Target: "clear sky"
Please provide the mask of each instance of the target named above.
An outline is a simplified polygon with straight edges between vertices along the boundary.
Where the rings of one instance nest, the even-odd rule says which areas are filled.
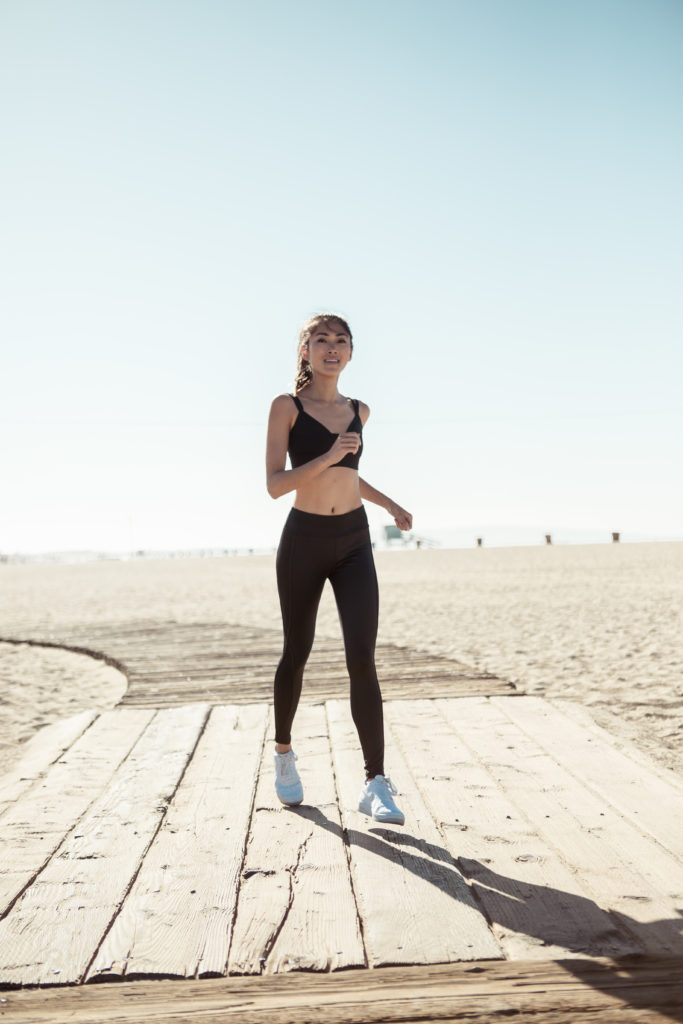
[[[4,0],[0,6],[1,183],[0,204],[0,326],[2,339],[0,551],[258,546],[275,543],[291,499],[270,500],[264,482],[265,427],[270,400],[292,386],[299,324],[311,313],[334,309],[347,317],[354,333],[354,358],[341,381],[342,391],[370,404],[362,475],[413,512],[416,531],[461,530],[485,534],[497,524],[548,531],[621,530],[624,536],[683,537],[683,129],[683,4],[678,0],[144,0]],[[375,529],[389,517],[371,509]]]

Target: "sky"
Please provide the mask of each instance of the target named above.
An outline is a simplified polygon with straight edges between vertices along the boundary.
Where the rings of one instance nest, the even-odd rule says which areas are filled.
[[[1,397],[0,552],[275,546],[293,496],[267,497],[264,466],[266,422],[272,397],[292,389],[299,327],[314,312],[339,311],[352,325],[355,352],[339,388],[371,406],[361,471],[364,478],[414,513],[414,531],[426,537],[563,537],[683,538],[683,287],[683,5],[677,0],[221,0],[3,0],[0,4],[0,297]],[[382,509],[367,507],[374,533],[392,521]]]

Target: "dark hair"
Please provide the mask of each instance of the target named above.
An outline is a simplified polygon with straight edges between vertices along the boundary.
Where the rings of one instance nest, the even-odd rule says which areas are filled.
[[[320,325],[337,325],[348,335],[353,349],[352,335],[348,324],[344,318],[335,313],[323,313],[311,317],[304,324],[299,335],[297,369],[294,385],[295,394],[299,392],[311,382],[313,374],[310,362],[304,357],[302,349]]]

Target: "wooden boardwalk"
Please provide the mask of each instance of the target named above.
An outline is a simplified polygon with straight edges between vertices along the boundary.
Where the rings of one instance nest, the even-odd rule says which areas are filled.
[[[274,639],[265,631],[237,633],[239,669],[217,687],[231,701],[212,700],[221,671],[223,635],[203,661],[195,656],[208,635],[174,639],[180,657],[214,670],[189,680],[173,660],[168,629],[154,650],[167,653],[156,664],[126,626],[119,663],[138,677],[131,697],[109,712],[87,712],[44,729],[26,746],[23,758],[0,783],[0,1020],[31,1021],[222,1021],[334,1021],[491,1020],[511,1016],[520,1021],[683,1021],[683,780],[610,737],[578,705],[509,693],[506,683],[444,659],[415,658],[430,678],[419,680],[409,653],[384,652],[387,770],[399,789],[406,827],[382,827],[354,810],[362,778],[362,759],[342,682],[324,673],[333,652],[322,647],[294,727],[306,800],[299,808],[283,808],[274,796],[272,758],[272,710],[261,693]],[[91,635],[87,642],[113,659],[117,641]],[[393,682],[385,684],[393,657]]]
[[[109,978],[193,978],[486,961],[555,961],[576,958],[683,958],[683,783],[630,750],[622,750],[574,706],[532,697],[387,701],[387,742],[392,776],[400,789],[406,827],[381,827],[354,810],[362,760],[346,701],[332,700],[299,708],[297,743],[306,802],[298,809],[282,808],[272,787],[270,709],[264,705],[214,706],[199,704],[163,709],[120,708],[100,714],[86,713],[46,729],[0,786],[0,983],[3,987],[77,984]]]
[[[161,708],[199,701],[215,703],[249,703],[272,700],[274,667],[282,654],[282,629],[268,629],[221,623],[184,623],[136,620],[128,620],[76,626],[39,632],[30,627],[0,637],[0,641],[37,643],[74,650],[105,660],[126,674],[128,686],[121,705]],[[376,650],[376,661],[384,698],[397,699],[431,696],[484,695],[514,693],[517,687],[487,672],[478,671],[454,659],[380,642]],[[342,641],[317,637],[307,666],[305,688],[306,700],[348,696],[348,682]]]

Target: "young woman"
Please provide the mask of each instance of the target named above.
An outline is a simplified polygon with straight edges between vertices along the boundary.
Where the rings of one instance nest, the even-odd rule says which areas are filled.
[[[301,692],[304,668],[313,643],[317,611],[325,580],[330,579],[340,616],[351,687],[351,711],[363,751],[366,779],[359,798],[359,809],[379,822],[404,824],[404,816],[392,799],[397,791],[385,773],[382,699],[374,663],[378,616],[378,588],[367,519],[362,498],[379,505],[390,513],[401,530],[411,529],[413,516],[358,476],[358,466],[363,448],[362,432],[371,410],[362,402],[342,396],[338,389],[339,376],[352,357],[352,335],[346,320],[335,314],[320,314],[306,321],[300,333],[295,395],[279,395],[272,403],[268,428],[266,464],[268,492],[274,499],[295,490],[295,499],[284,528],[276,559],[277,578],[284,630],[284,648],[274,682],[275,738],[275,785],[281,803],[297,806],[304,798],[291,744],[291,729]],[[285,469],[287,453],[292,467]]]

